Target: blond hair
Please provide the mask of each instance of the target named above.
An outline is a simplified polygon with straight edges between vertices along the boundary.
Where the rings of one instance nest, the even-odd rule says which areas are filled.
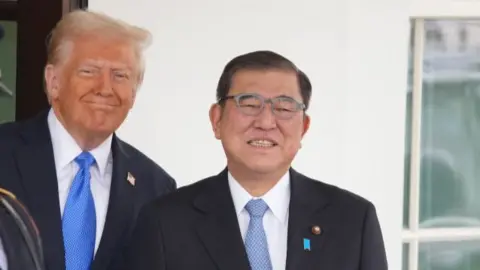
[[[145,63],[143,55],[143,51],[151,44],[151,33],[147,30],[143,28],[129,24],[125,22],[111,17],[102,13],[84,10],[76,10],[69,13],[65,14],[52,31],[47,44],[47,64],[57,65],[68,59],[68,55],[71,51],[74,39],[84,35],[92,35],[114,37],[120,38],[131,43],[134,49],[137,60],[138,73],[137,84],[137,88],[142,84],[145,68]]]

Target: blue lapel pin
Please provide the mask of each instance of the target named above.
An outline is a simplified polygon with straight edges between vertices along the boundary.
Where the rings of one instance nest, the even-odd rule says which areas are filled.
[[[310,240],[311,239],[304,238],[303,241],[303,246],[305,251],[311,251]]]

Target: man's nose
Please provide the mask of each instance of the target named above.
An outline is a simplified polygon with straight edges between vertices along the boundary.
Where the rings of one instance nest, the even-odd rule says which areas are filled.
[[[276,117],[274,113],[273,114],[273,109],[272,104],[266,103],[259,115],[257,117],[255,121],[255,127],[259,128],[266,129],[266,130],[276,128]]]
[[[102,75],[100,78],[99,86],[97,91],[101,94],[104,95],[109,95],[113,93],[113,89],[112,76],[109,71],[104,71],[103,70]]]

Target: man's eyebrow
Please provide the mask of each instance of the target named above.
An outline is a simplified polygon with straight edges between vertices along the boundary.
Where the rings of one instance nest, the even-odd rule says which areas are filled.
[[[119,66],[112,65],[111,69],[115,71],[129,71],[133,70],[128,66],[124,65],[117,65]]]
[[[293,98],[293,97],[286,95],[278,95],[280,96],[276,96],[276,98]]]

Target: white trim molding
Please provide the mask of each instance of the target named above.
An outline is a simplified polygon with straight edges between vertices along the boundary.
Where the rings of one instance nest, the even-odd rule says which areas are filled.
[[[410,16],[413,18],[440,18],[444,19],[451,18],[480,17],[480,0],[410,0]]]

